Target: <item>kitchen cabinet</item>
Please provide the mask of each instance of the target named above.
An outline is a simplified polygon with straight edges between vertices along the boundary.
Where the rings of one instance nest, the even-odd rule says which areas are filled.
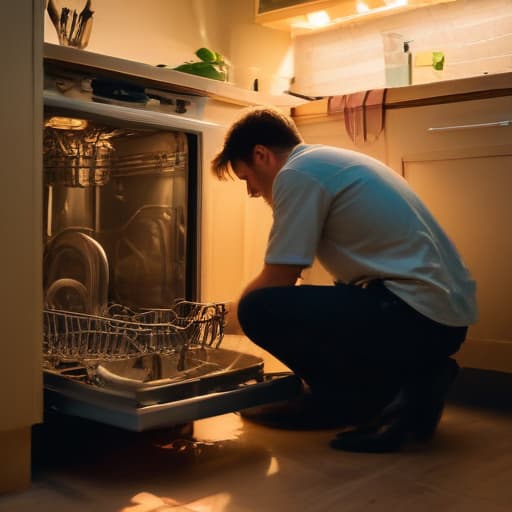
[[[479,309],[479,322],[470,328],[467,341],[461,356],[467,366],[512,371],[512,324],[508,305],[512,299],[512,274],[509,269],[512,256],[512,238],[509,224],[512,217],[512,205],[510,201],[512,158],[512,144],[500,146],[487,145],[463,151],[459,150],[434,151],[420,154],[406,154],[403,158],[403,175],[428,206],[455,243],[477,282],[477,297]]]
[[[2,159],[0,198],[2,209],[0,265],[2,324],[0,370],[0,398],[2,406],[0,421],[0,449],[4,462],[0,470],[0,494],[26,488],[30,483],[30,454],[31,425],[41,421],[42,409],[42,379],[41,356],[42,323],[41,270],[42,253],[41,248],[41,201],[42,195],[41,172],[42,78],[42,26],[43,2],[36,0],[22,0],[4,5],[0,23],[4,48],[9,48],[10,56],[2,61],[3,70],[0,90],[2,99],[1,132],[0,140]]]
[[[318,29],[355,21],[362,19],[375,18],[397,13],[416,8],[442,3],[451,2],[456,0],[410,0],[406,2],[399,0],[366,0],[362,1],[348,0],[255,0],[255,22],[275,29],[291,31],[295,33],[309,33],[314,29]]]
[[[449,96],[434,104],[396,108],[390,103],[386,112],[386,131],[388,162],[396,171],[401,173],[430,209],[456,245],[477,283],[477,299],[479,307],[479,321],[469,329],[467,339],[458,357],[464,366],[512,372],[512,322],[508,308],[512,300],[512,274],[509,269],[512,258],[512,237],[509,224],[512,217],[512,203],[509,198],[512,187],[512,95],[504,95],[506,90],[495,91],[495,98],[490,90],[486,99],[479,94],[469,95],[462,101],[451,101]]]
[[[383,161],[404,177],[432,211],[457,247],[477,282],[477,297],[479,308],[479,321],[469,329],[467,339],[457,357],[463,366],[482,369],[512,372],[512,321],[508,310],[512,299],[512,276],[509,263],[512,259],[512,237],[509,224],[512,214],[512,203],[509,197],[512,184],[512,81],[509,73],[386,90],[384,109],[384,130],[375,142],[355,145],[345,132],[343,115],[327,115],[328,98],[294,109],[294,118],[306,142],[329,144],[363,152]],[[309,282],[329,283],[329,276],[316,265],[308,273]]]

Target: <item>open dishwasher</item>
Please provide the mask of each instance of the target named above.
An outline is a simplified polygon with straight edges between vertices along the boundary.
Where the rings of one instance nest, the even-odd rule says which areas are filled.
[[[180,114],[150,110],[123,102],[111,103],[88,90],[70,98],[52,90],[45,92],[44,167],[44,375],[45,407],[49,410],[93,420],[134,431],[157,429],[290,398],[299,392],[302,382],[291,373],[265,374],[263,358],[221,347],[226,313],[224,303],[201,301],[201,280],[207,278],[205,250],[222,251],[223,240],[215,228],[215,221],[202,213],[206,189],[211,189],[210,178],[203,173],[213,146],[223,138],[223,127]],[[224,208],[232,206],[210,194],[208,201]],[[198,97],[186,98],[191,112]],[[228,212],[223,219],[236,218]]]

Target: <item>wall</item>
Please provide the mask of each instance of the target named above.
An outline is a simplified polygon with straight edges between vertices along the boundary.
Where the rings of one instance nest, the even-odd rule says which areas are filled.
[[[360,22],[309,35],[298,36],[294,39],[295,55],[295,82],[293,90],[304,94],[324,96],[382,87],[385,86],[382,41],[381,33],[391,31],[402,33],[406,40],[412,40],[411,47],[413,52],[439,50],[444,51],[446,58],[445,70],[429,73],[428,81],[462,78],[485,73],[508,72],[512,70],[512,0],[457,0],[452,3],[441,4],[366,22]],[[415,81],[419,83],[426,81],[423,77]]]
[[[224,55],[233,64],[229,80],[242,87],[251,88],[254,78],[259,78],[264,92],[274,92],[272,80],[282,90],[288,86],[282,84],[281,76],[292,77],[291,39],[289,34],[253,24],[253,0],[144,0],[92,0],[93,27],[87,51],[128,59],[153,65],[164,64],[175,66],[189,60],[195,60],[194,51],[202,46],[210,47]],[[58,44],[57,35],[47,13],[45,13],[45,41]]]

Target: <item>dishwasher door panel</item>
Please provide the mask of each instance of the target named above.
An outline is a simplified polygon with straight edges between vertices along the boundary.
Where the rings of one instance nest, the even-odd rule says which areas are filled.
[[[215,416],[290,398],[297,395],[301,388],[301,380],[292,373],[266,374],[261,382],[252,381],[241,384],[234,389],[200,395],[172,402],[143,405],[122,393],[95,387],[79,382],[66,379],[57,379],[48,372],[45,376],[45,399],[46,407],[57,412],[81,417],[133,431],[143,431],[173,426],[208,417]]]

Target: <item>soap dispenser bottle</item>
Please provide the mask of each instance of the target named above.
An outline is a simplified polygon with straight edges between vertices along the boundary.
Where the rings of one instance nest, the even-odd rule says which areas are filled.
[[[410,51],[410,41],[405,41],[403,45],[404,56],[403,63],[403,85],[412,85],[412,55]]]
[[[387,87],[400,87],[410,85],[412,77],[412,58],[410,50],[410,41],[404,41],[402,34],[391,33],[383,34],[385,70],[385,81]]]

